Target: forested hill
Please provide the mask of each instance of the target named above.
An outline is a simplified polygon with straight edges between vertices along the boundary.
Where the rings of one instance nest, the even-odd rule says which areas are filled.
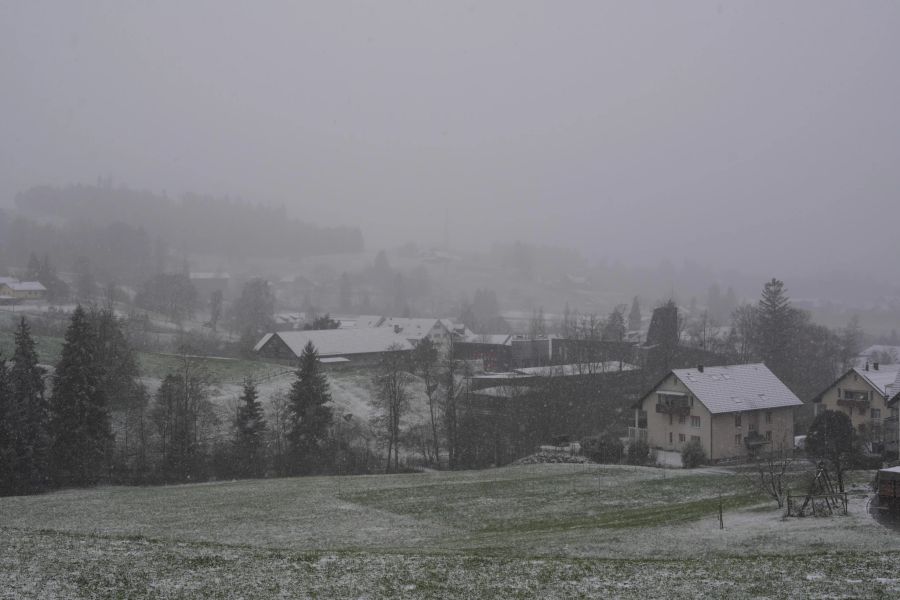
[[[360,229],[347,227],[323,228],[288,217],[284,207],[270,207],[229,199],[190,194],[174,199],[161,195],[108,185],[73,185],[61,188],[46,186],[35,187],[16,195],[16,206],[22,213],[71,227],[86,224],[103,227],[119,223],[143,229],[151,239],[159,239],[171,246],[190,252],[235,257],[278,257],[360,252],[364,247]]]

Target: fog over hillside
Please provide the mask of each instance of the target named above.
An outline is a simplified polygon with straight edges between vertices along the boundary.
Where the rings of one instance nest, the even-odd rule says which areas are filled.
[[[588,257],[648,267],[668,260],[789,278],[839,270],[885,280],[885,266],[896,262],[900,149],[900,87],[895,76],[900,47],[900,6],[890,2],[832,2],[548,3],[517,0],[487,3],[232,3],[4,2],[0,8],[0,115],[0,204],[12,205],[15,194],[36,185],[95,183],[100,176],[136,189],[177,197],[188,191],[285,206],[292,216],[317,225],[359,227],[369,249],[411,241],[460,251],[513,240],[574,247]]]

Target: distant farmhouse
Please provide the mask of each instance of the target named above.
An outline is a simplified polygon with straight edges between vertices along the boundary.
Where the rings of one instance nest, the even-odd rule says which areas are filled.
[[[365,367],[377,364],[382,355],[391,347],[398,348],[393,351],[410,352],[414,347],[403,335],[396,333],[391,328],[370,328],[368,329],[343,329],[277,332],[266,334],[255,346],[254,351],[262,357],[296,364],[306,344],[312,342],[319,354],[320,362],[324,365],[332,367]]]
[[[879,363],[881,365],[895,365],[900,363],[900,346],[884,345],[872,345],[861,352],[857,358],[856,366],[863,367],[867,364]]]
[[[449,346],[451,333],[442,320],[435,318],[396,318],[391,317],[383,319],[377,327],[391,329],[396,333],[405,337],[411,344],[416,345],[427,337],[437,346],[443,348]]]
[[[26,300],[41,300],[45,297],[47,290],[42,284],[36,281],[19,281],[18,279],[7,277],[0,277],[0,302],[8,304],[12,304]]]
[[[895,445],[894,427],[888,428],[885,422],[890,412],[889,403],[900,391],[900,366],[896,365],[885,367],[876,362],[849,370],[813,399],[815,415],[825,410],[841,411],[849,416],[855,430],[870,442],[874,451],[886,449],[886,444]],[[891,436],[886,436],[886,430]]]
[[[794,409],[803,403],[763,364],[752,364],[672,370],[635,404],[635,426],[628,429],[631,439],[645,439],[650,446],[669,451],[681,451],[685,444],[693,440],[700,442],[711,461],[745,457],[753,451],[793,447]]]

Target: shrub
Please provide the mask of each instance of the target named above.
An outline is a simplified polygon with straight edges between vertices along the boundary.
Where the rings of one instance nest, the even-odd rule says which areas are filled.
[[[637,440],[630,443],[628,447],[626,459],[627,463],[631,465],[646,465],[650,459],[650,449],[648,443],[642,440]]]
[[[598,463],[605,464],[618,464],[622,459],[624,448],[620,438],[609,436],[595,436],[583,439],[581,442],[581,451],[583,455]]]
[[[707,456],[699,440],[691,440],[682,448],[682,463],[684,468],[690,469],[695,468],[704,464],[707,462]]]

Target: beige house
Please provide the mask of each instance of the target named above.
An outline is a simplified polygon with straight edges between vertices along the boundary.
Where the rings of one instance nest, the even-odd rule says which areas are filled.
[[[794,410],[803,403],[763,364],[750,364],[673,370],[635,404],[635,423],[628,433],[632,439],[645,439],[651,447],[669,451],[681,451],[685,444],[693,440],[700,442],[710,460],[746,457],[751,451],[793,449]]]
[[[0,299],[7,300],[38,300],[43,299],[47,290],[42,284],[36,281],[28,281],[24,282],[11,278],[0,278]]]
[[[877,451],[885,442],[885,420],[891,416],[888,401],[900,391],[900,365],[881,366],[877,363],[867,364],[862,367],[856,367],[849,370],[813,399],[815,414],[828,410],[841,411],[849,416],[855,430],[866,437],[875,445]]]

